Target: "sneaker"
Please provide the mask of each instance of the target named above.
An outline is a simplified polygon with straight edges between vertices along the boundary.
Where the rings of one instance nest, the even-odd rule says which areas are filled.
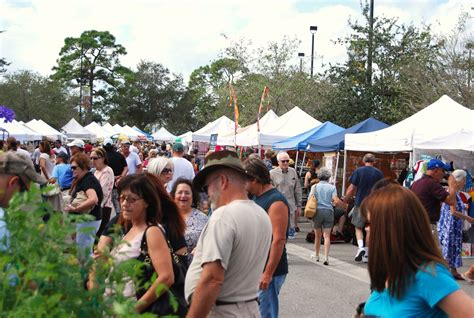
[[[319,262],[319,254],[317,257],[315,253],[311,253],[310,258],[314,261]]]
[[[288,235],[288,240],[294,240],[296,237],[296,235]]]
[[[366,252],[362,258],[362,262],[364,263],[368,263],[369,257],[367,253]]]
[[[322,263],[327,266],[329,265],[329,264],[328,260],[326,260]]]
[[[366,253],[364,249],[360,249],[360,247],[354,259],[354,261],[359,262],[361,262],[363,258]]]

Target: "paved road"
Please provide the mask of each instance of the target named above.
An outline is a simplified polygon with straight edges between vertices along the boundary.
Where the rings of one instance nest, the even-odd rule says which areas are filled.
[[[280,295],[280,317],[350,317],[354,314],[357,304],[366,300],[369,293],[369,277],[366,264],[354,263],[353,258],[357,248],[350,244],[331,244],[329,267],[311,261],[310,256],[314,244],[306,243],[304,239],[310,227],[308,223],[299,225],[302,229],[297,238],[287,243],[290,271]],[[469,285],[465,282],[460,282],[461,288],[474,298],[474,285]],[[464,270],[474,263],[474,259],[464,259]]]

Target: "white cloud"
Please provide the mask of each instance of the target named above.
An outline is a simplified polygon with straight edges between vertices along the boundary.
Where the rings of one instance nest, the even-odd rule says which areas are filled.
[[[16,1],[0,0],[0,30],[8,30],[0,35],[0,55],[12,63],[8,70],[32,69],[44,74],[50,74],[66,37],[78,37],[82,31],[92,29],[110,31],[127,50],[129,54],[121,59],[124,64],[132,68],[142,59],[152,60],[163,64],[175,73],[182,73],[186,79],[193,70],[215,58],[228,43],[220,34],[224,33],[234,40],[242,38],[250,39],[258,47],[271,40],[281,40],[284,35],[295,36],[302,41],[300,51],[305,53],[308,65],[311,51],[311,37],[308,25],[318,25],[315,44],[316,56],[324,56],[324,62],[344,61],[345,49],[330,42],[349,33],[347,22],[349,17],[360,17],[360,10],[352,1],[312,2],[307,1],[233,0],[221,1],[213,0],[135,1],[129,0],[71,1],[49,0]],[[418,26],[421,22],[436,23],[436,30],[446,32],[454,26],[461,10],[469,9],[472,5],[463,0],[437,1],[427,0],[405,1],[390,0],[378,5],[376,0],[375,15],[398,16],[402,22],[414,21]],[[318,57],[316,69],[322,61]]]

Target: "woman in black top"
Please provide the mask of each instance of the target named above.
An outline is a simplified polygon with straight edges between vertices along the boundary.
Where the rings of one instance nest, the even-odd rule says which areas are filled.
[[[102,218],[101,203],[103,199],[103,195],[102,188],[99,182],[89,170],[90,164],[89,158],[83,153],[78,153],[71,158],[71,167],[74,179],[70,189],[71,197],[71,203],[64,209],[70,213],[81,214],[89,214],[94,217],[91,221],[78,223],[76,225],[76,241],[78,245],[80,256],[86,256],[92,254],[92,247],[95,239],[95,235],[99,228]],[[89,230],[81,230],[84,228],[89,228],[94,226],[95,230],[92,235]]]

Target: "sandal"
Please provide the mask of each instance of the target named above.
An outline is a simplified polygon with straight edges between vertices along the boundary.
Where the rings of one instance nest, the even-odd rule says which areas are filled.
[[[463,274],[461,274],[461,277],[469,284],[474,284],[474,279],[469,278],[467,275]]]
[[[456,272],[457,273],[452,273],[453,277],[457,280],[464,280],[464,279],[461,274]]]

